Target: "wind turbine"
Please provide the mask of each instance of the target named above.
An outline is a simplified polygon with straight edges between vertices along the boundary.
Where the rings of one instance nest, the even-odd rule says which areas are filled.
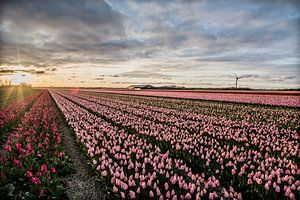
[[[234,72],[235,80],[236,78],[235,88],[237,89],[238,80],[245,77],[241,76],[237,76]]]

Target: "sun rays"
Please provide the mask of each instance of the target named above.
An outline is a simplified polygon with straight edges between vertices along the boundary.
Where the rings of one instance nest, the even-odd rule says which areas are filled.
[[[24,100],[33,90],[29,87],[23,86],[8,86],[10,87],[6,87],[0,88],[1,92],[0,93],[0,108],[6,107],[8,105],[12,102],[16,102]]]

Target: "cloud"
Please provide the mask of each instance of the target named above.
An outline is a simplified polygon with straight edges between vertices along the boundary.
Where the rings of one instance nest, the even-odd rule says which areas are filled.
[[[118,51],[118,48],[113,48],[104,43],[110,40],[118,40],[124,36],[123,22],[121,14],[111,9],[109,5],[104,1],[81,1],[77,0],[73,1],[53,1],[43,2],[36,0],[32,1],[4,1],[1,6],[1,24],[0,28],[1,32],[1,61],[10,58],[10,61],[19,62],[34,62],[35,67],[40,61],[44,61],[45,65],[50,64],[62,64],[72,62],[83,62],[89,60],[96,62],[99,59],[104,60],[110,57],[105,58],[95,55],[106,54],[111,50]],[[19,60],[17,60],[17,51],[19,51]]]
[[[93,80],[101,81],[105,79],[104,78],[98,77]]]
[[[147,71],[137,70],[133,70],[135,71],[125,72],[117,75],[119,76],[118,77],[136,78],[165,78],[172,77],[171,75],[167,75],[156,72]]]
[[[0,73],[5,73],[3,74],[10,73],[14,73],[14,70],[6,69],[0,69]]]
[[[45,74],[45,71],[39,70],[41,71],[34,71],[34,73],[39,74]]]
[[[1,69],[0,70],[0,76],[12,75],[14,72],[13,70]]]
[[[299,1],[294,0],[282,1],[278,0],[272,1],[246,0],[242,2],[237,0],[197,1],[128,1],[110,0],[104,1],[86,0],[60,0],[47,1],[5,0],[0,2],[0,66],[23,66],[27,69],[35,69],[30,73],[42,75],[50,74],[59,75],[62,70],[73,72],[84,68],[98,74],[109,74],[102,77],[123,79],[140,78],[152,78],[161,82],[175,78],[174,82],[183,83],[196,74],[204,74],[203,80],[213,81],[217,84],[222,81],[228,85],[227,78],[221,76],[229,73],[250,74],[259,74],[260,77],[250,77],[259,79],[263,75],[268,74],[275,79],[281,75],[285,76],[300,75],[299,68],[300,61],[298,57],[300,53],[299,44],[300,26]],[[76,79],[84,78],[93,80],[92,72],[89,78],[79,74]],[[294,87],[298,83],[294,78],[289,86]],[[225,78],[221,80],[211,80],[213,76]],[[271,78],[266,80],[270,86],[274,85]]]
[[[101,74],[97,76],[101,78],[106,77],[113,77],[114,78],[119,77],[121,76],[117,74],[113,75],[105,75]]]
[[[21,69],[5,68],[0,68],[0,74],[3,75],[10,75],[18,72],[22,72],[32,74],[38,74],[38,75],[42,74],[46,74],[48,72],[44,70],[30,69],[31,68],[25,69],[27,68]]]
[[[175,82],[177,81],[169,82],[162,82],[156,81],[158,82],[144,81],[146,82],[142,82],[142,84],[147,84],[157,86],[186,86],[190,87],[191,86],[193,87],[201,85],[204,86],[209,86],[213,85],[212,83],[204,82],[192,82],[194,83],[188,82]],[[137,84],[141,84],[141,82],[133,81],[113,81],[112,84],[120,84],[124,85]]]

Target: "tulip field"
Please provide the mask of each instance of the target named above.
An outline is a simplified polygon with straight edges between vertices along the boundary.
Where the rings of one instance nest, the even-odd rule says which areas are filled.
[[[255,94],[248,99],[242,94],[215,94],[197,98],[186,98],[187,92],[174,92],[163,95],[134,95],[130,92],[104,92],[100,90],[68,90],[50,89],[34,93],[20,101],[14,102],[0,110],[0,130],[5,130],[8,135],[1,148],[0,159],[1,193],[8,199],[52,199],[67,199],[62,179],[72,172],[72,164],[61,139],[62,131],[59,116],[61,116],[71,131],[77,144],[98,181],[103,185],[103,192],[109,194],[111,199],[257,199],[300,199],[300,153],[299,149],[300,135],[300,127],[299,96],[267,95],[257,100]],[[11,127],[12,122],[17,125]]]
[[[10,131],[5,143],[1,147],[0,157],[1,199],[50,199],[48,197],[63,198],[63,187],[59,180],[59,177],[69,172],[71,165],[67,156],[65,156],[61,142],[59,125],[57,121],[57,112],[55,112],[55,105],[50,96],[49,92],[45,90],[35,93],[21,101],[13,103],[1,111],[1,135],[5,133],[5,128]],[[20,118],[18,124],[12,129],[10,129],[11,124],[16,122],[17,118]]]
[[[254,92],[250,91],[245,91],[241,92],[237,91],[222,91],[215,90],[217,91],[193,90],[119,90],[115,89],[113,90],[103,89],[101,90],[95,90],[98,92],[106,93],[123,94],[144,96],[167,97],[189,99],[200,100],[209,100],[227,102],[243,103],[265,105],[285,106],[296,107],[300,107],[300,98],[299,93],[295,93],[291,91],[286,91],[268,92],[258,91]]]

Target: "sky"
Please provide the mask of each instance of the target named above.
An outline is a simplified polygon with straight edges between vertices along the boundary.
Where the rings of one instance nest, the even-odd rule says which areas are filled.
[[[191,87],[211,88],[215,87],[233,87],[235,83],[234,73],[242,77],[239,81],[239,87],[245,87],[265,89],[280,88],[300,88],[300,1],[294,0],[214,0],[174,1],[160,0],[156,1],[86,0],[1,0],[0,8],[0,80],[11,80],[15,85],[23,82],[38,86],[89,87],[126,87],[132,84],[173,85]]]

